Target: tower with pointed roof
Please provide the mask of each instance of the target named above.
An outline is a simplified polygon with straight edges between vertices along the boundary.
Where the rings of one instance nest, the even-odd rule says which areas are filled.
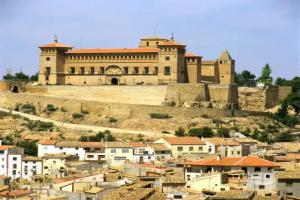
[[[54,42],[52,43],[47,44],[39,47],[41,51],[40,56],[40,63],[39,80],[39,84],[45,85],[49,84],[54,85],[63,85],[65,84],[64,67],[64,53],[73,48],[71,46],[60,43],[59,43],[57,38],[55,35]]]
[[[236,61],[232,59],[226,48],[221,54],[217,60],[219,80],[219,83],[224,85],[233,84],[234,82],[235,62]]]

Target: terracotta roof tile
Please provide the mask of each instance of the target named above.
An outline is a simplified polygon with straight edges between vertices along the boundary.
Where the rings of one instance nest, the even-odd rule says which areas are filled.
[[[147,145],[155,150],[153,151],[170,151],[170,149],[168,149],[166,145],[157,143],[152,143]]]
[[[17,197],[21,195],[25,195],[28,194],[28,195],[32,193],[30,190],[22,189],[17,189],[19,190],[10,191],[12,192],[5,191],[0,193],[0,196],[6,196],[13,197]]]
[[[156,53],[158,52],[158,48],[113,48],[105,49],[99,48],[96,48],[92,49],[73,49],[67,52],[67,54],[71,54],[88,53]]]
[[[221,138],[218,137],[214,138],[205,138],[204,140],[217,146],[239,146],[239,143],[232,138]]]
[[[56,140],[41,140],[37,143],[44,145],[55,145],[56,144]]]
[[[24,161],[42,161],[42,158],[40,157],[31,156],[27,156],[22,159]]]
[[[157,45],[160,46],[184,46],[186,45],[177,42],[173,40],[168,40],[164,41]]]
[[[197,137],[166,137],[163,139],[169,143],[169,144],[174,145],[203,145],[206,143],[199,138]]]
[[[255,156],[246,156],[248,157],[234,158],[223,158],[219,160],[217,159],[202,160],[192,161],[188,162],[188,164],[198,166],[230,166],[235,167],[233,166],[244,167],[279,167],[279,165],[273,162],[259,158]]]
[[[103,142],[81,142],[82,147],[86,147],[99,148],[105,147],[105,146]]]
[[[128,144],[133,147],[146,147],[146,145],[144,143],[140,142],[129,142]]]
[[[55,48],[72,48],[72,46],[61,43],[60,43],[52,42],[54,43],[50,43],[45,45],[40,46],[40,48],[52,48],[50,47]]]
[[[132,148],[128,143],[122,142],[106,142],[105,145],[106,148]]]
[[[196,57],[200,57],[200,56],[191,52],[187,52],[185,55],[185,57],[189,57],[193,58]]]
[[[62,142],[57,142],[56,145],[58,147],[82,147],[82,143],[79,141],[60,141]]]
[[[11,148],[13,148],[13,146],[5,145],[0,145],[0,150],[7,150]]]

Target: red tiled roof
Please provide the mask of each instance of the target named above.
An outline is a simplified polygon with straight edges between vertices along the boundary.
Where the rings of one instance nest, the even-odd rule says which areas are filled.
[[[32,193],[30,190],[23,189],[20,189],[16,190],[9,192],[8,191],[0,192],[0,196],[4,196],[2,197],[6,196],[13,197],[17,197],[21,195],[25,195],[28,194],[28,195]]]
[[[160,46],[184,46],[186,45],[177,42],[173,40],[166,40],[168,41],[164,41],[157,45]]]
[[[200,139],[201,138],[195,137],[166,137],[164,138],[169,144],[174,145],[203,145],[206,143]]]
[[[72,46],[61,43],[60,43],[52,42],[54,43],[50,43],[45,45],[40,46],[40,48],[52,48],[50,47],[55,48],[72,48]]]
[[[216,159],[202,160],[192,161],[188,162],[188,164],[196,166],[228,166],[247,167],[279,167],[279,165],[273,162],[259,158],[255,156],[246,156],[248,157],[234,158],[223,158],[219,160],[215,158]]]
[[[0,145],[0,150],[7,150],[13,147],[14,146],[4,145]]]
[[[38,144],[47,145],[55,145],[56,144],[56,140],[42,140],[38,142],[40,143]]]
[[[185,55],[185,57],[189,57],[193,58],[196,57],[200,57],[200,56],[191,52],[187,52]]]
[[[96,48],[94,49],[73,49],[67,52],[68,54],[77,53],[157,53],[158,51],[158,49],[156,48],[114,48],[106,49]]]
[[[0,180],[6,179],[9,178],[9,177],[1,175],[0,176]]]
[[[102,142],[81,142],[82,147],[87,147],[98,148],[105,147],[104,143]]]
[[[128,144],[133,147],[146,147],[146,145],[144,143],[140,142],[129,142]]]

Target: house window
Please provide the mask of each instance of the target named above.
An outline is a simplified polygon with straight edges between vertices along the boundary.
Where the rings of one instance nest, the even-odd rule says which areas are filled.
[[[149,42],[146,42],[146,46],[149,46]]]
[[[80,67],[80,72],[81,74],[85,74],[85,68],[84,67]]]
[[[14,175],[16,175],[16,170],[13,170],[12,173]]]
[[[270,175],[268,174],[267,173],[266,178],[270,178]]]
[[[158,74],[158,67],[155,67],[154,70],[154,74]]]
[[[261,170],[261,168],[259,167],[255,167],[254,171],[256,172],[260,172]]]
[[[193,151],[193,147],[189,147],[189,151]]]
[[[16,169],[17,168],[17,164],[13,164],[13,168]]]
[[[203,147],[201,145],[199,148],[199,151],[202,151],[203,149]]]
[[[94,67],[90,67],[90,74],[94,74],[95,70],[95,68]]]
[[[149,67],[144,67],[144,74],[149,74]]]
[[[46,57],[46,61],[50,61],[50,57]]]
[[[13,161],[17,161],[17,157],[13,157]]]
[[[48,166],[45,166],[44,169],[48,169]]]
[[[169,66],[165,66],[164,71],[164,75],[170,75],[170,67]]]
[[[100,74],[104,74],[104,67],[100,67]]]
[[[265,189],[265,185],[259,185],[259,189]]]
[[[76,147],[75,150],[78,150],[80,148]]]
[[[4,154],[4,150],[0,150],[0,154]]]
[[[170,60],[170,58],[171,57],[167,56],[166,55],[165,60]]]
[[[139,72],[139,68],[138,67],[134,67],[134,74],[138,74]]]
[[[45,79],[47,81],[49,81],[49,76],[46,76]]]
[[[240,155],[240,151],[237,151],[237,154]]]
[[[89,155],[86,157],[90,158],[94,158],[94,155]]]
[[[124,74],[128,74],[128,67],[124,67]]]
[[[293,181],[289,180],[287,181],[286,182],[286,187],[293,187]]]
[[[183,151],[183,147],[177,147],[177,151]]]
[[[129,149],[122,149],[122,153],[129,153]]]
[[[116,153],[116,149],[111,149],[111,153]]]

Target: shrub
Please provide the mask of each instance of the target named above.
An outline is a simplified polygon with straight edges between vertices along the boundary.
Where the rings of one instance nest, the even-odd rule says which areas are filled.
[[[30,141],[24,140],[17,143],[18,148],[19,147],[24,148],[24,153],[27,155],[33,156],[37,156],[38,150],[37,144],[36,141]]]
[[[230,137],[229,133],[229,129],[225,128],[222,128],[218,129],[217,133],[219,137],[223,137],[228,138]]]
[[[101,132],[102,131],[98,132],[96,135],[86,136],[81,136],[79,140],[85,142],[93,142],[110,141],[116,141],[116,138],[109,132],[111,131],[107,131]]]
[[[53,131],[54,125],[52,122],[43,122],[39,120],[35,121],[29,120],[28,122],[23,125],[27,126],[27,128],[31,130],[42,131]]]
[[[109,117],[108,122],[112,123],[116,123],[118,120],[117,119],[113,117]]]
[[[181,127],[179,127],[178,130],[175,131],[175,135],[178,137],[183,137],[185,134],[185,130]]]
[[[278,142],[289,142],[297,140],[295,139],[297,138],[293,135],[287,132],[283,132],[285,133],[281,133],[278,137],[277,135],[276,140]]]
[[[55,112],[56,110],[56,109],[53,104],[48,104],[46,108],[47,111],[50,112]]]
[[[163,119],[170,118],[170,116],[166,113],[150,113],[150,118],[157,119]]]
[[[72,117],[74,118],[72,119],[82,119],[84,116],[84,114],[80,113],[73,113]]]
[[[30,103],[25,103],[27,104],[20,105],[18,109],[21,113],[22,112],[29,114],[34,114],[35,116],[36,112],[36,109],[34,105]]]
[[[213,132],[211,128],[209,127],[205,127],[201,128],[193,128],[189,130],[188,135],[191,136],[196,136],[200,138],[203,137],[213,137]]]

